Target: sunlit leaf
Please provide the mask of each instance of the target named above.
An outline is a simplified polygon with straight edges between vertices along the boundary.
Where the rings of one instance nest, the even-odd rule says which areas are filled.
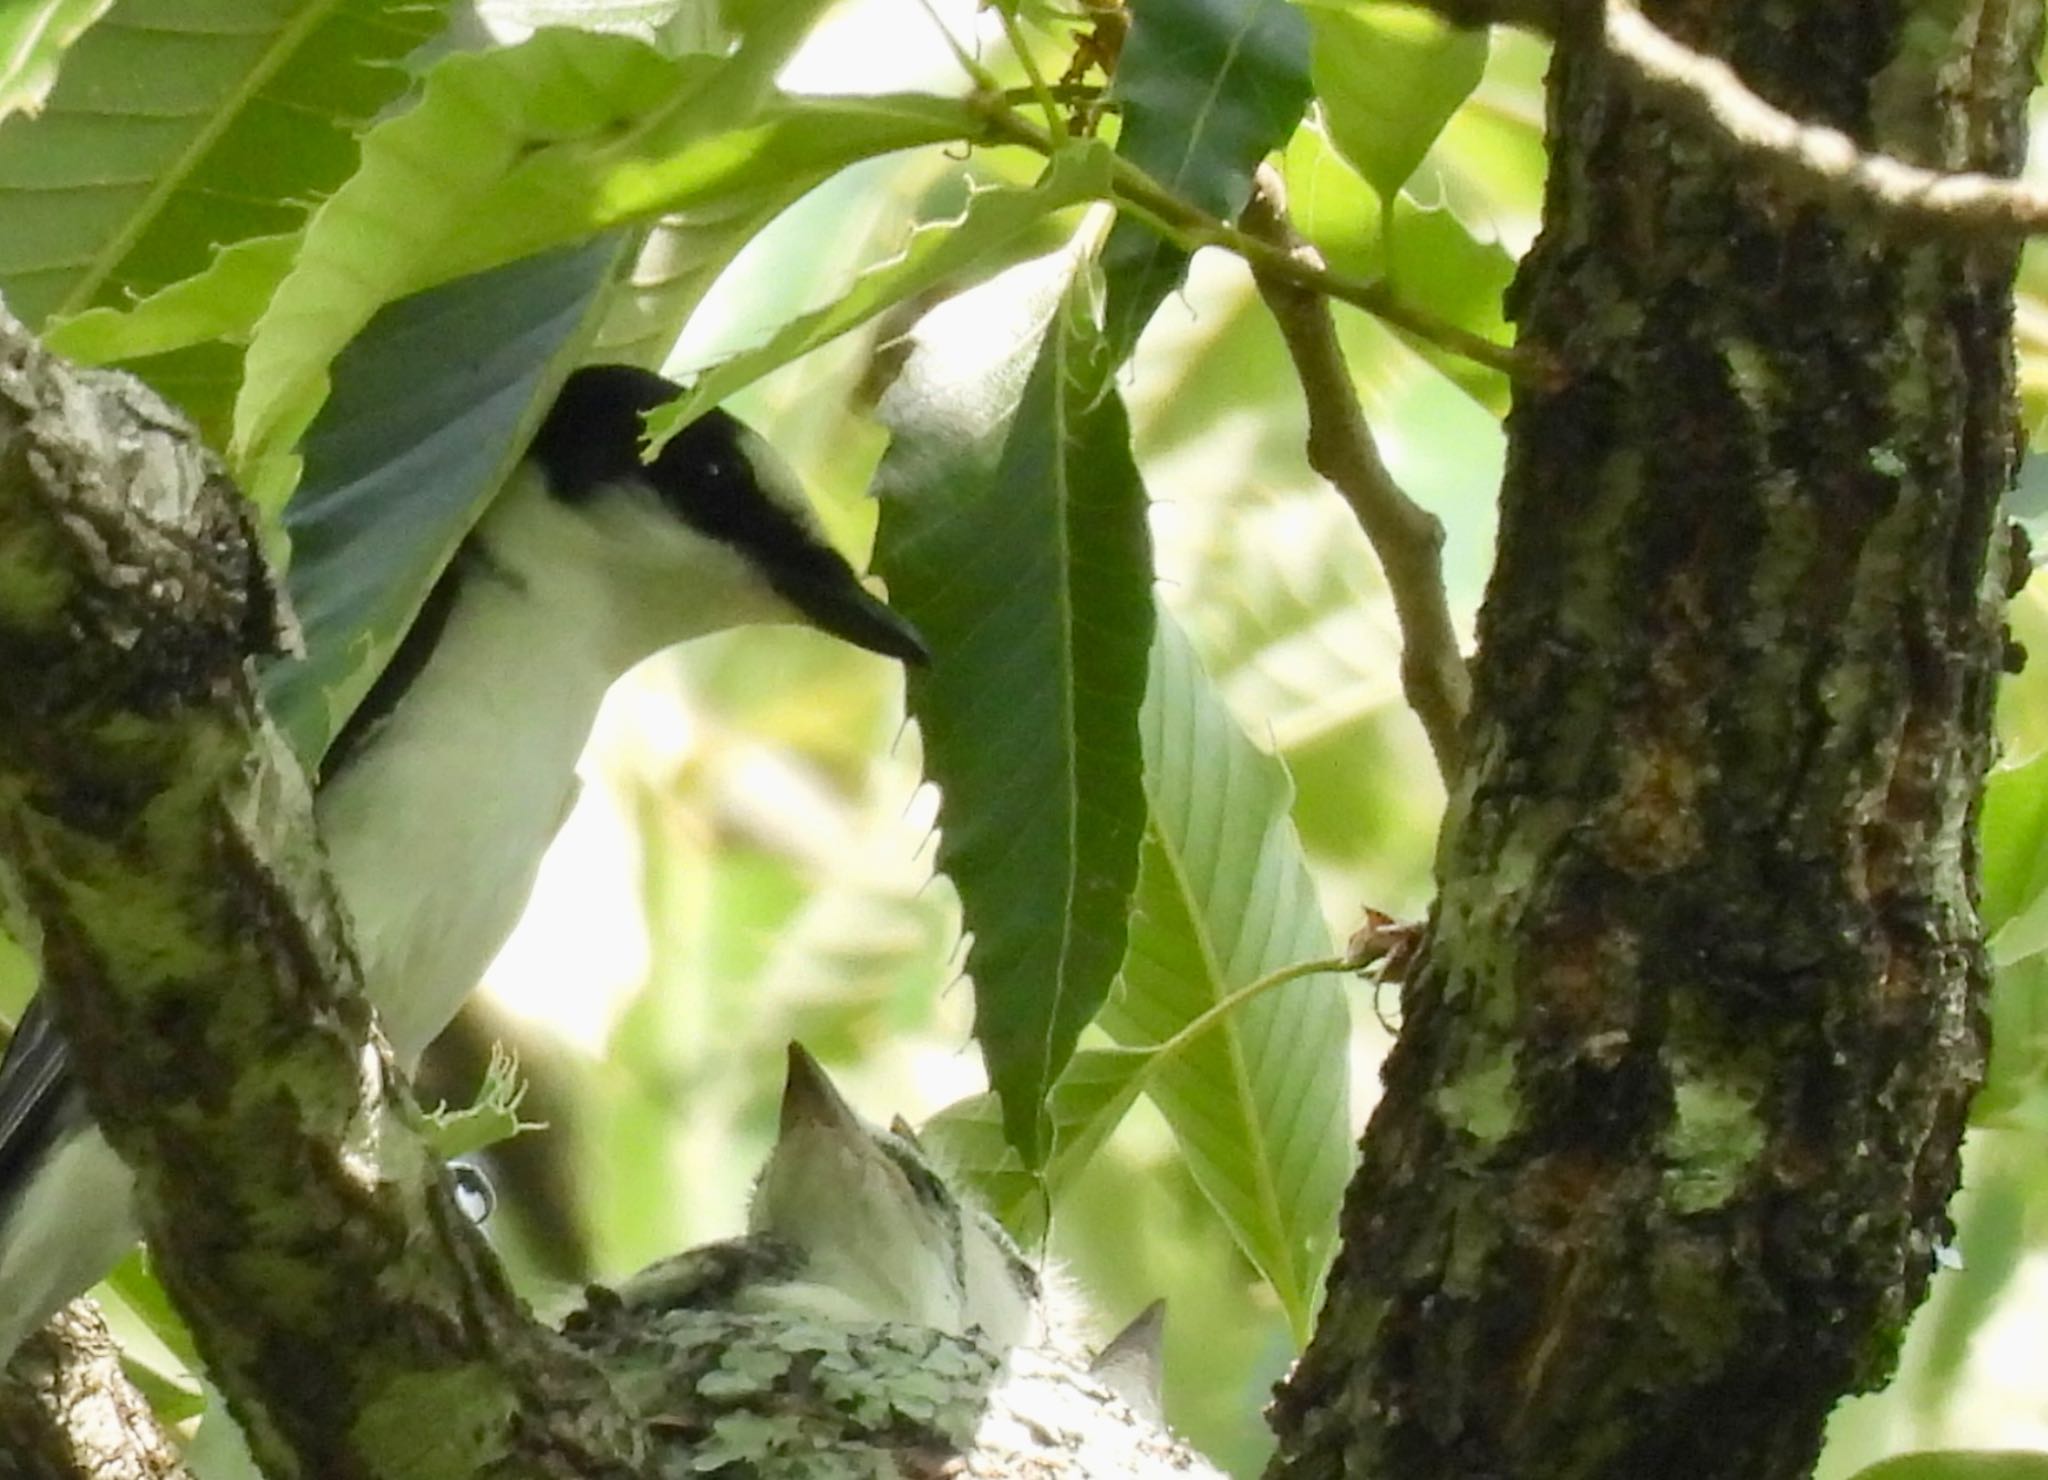
[[[1251,984],[1281,969],[1332,956],[1331,939],[1289,815],[1293,792],[1282,766],[1251,743],[1221,703],[1176,624],[1160,622],[1142,719],[1149,818],[1128,957],[1100,1025],[1127,1047],[1163,1044]],[[1305,1340],[1316,1291],[1327,1263],[1349,1164],[1348,1010],[1338,981],[1311,975],[1241,1004],[1146,1075],[1144,1087],[1173,1127],[1196,1179],[1287,1309],[1298,1340]]]
[[[1853,1480],[2048,1480],[2048,1454],[2034,1452],[1975,1450],[1927,1451],[1894,1457],[1859,1471]]]
[[[519,1110],[527,1088],[514,1055],[501,1047],[494,1049],[483,1078],[469,1104],[425,1109],[425,1137],[434,1154],[445,1160],[473,1155],[528,1131],[543,1128],[521,1118]]]
[[[476,0],[477,13],[501,40],[519,42],[541,27],[567,27],[629,35],[674,53],[721,50],[729,35],[720,20],[718,0]],[[809,7],[791,5],[790,9],[805,10]]]
[[[1383,204],[1364,179],[1315,128],[1304,127],[1291,140],[1282,161],[1293,222],[1334,268],[1361,277],[1384,277],[1402,301],[1489,340],[1504,344],[1513,338],[1504,314],[1504,296],[1514,273],[1514,260],[1499,243],[1479,240],[1456,212],[1443,205],[1423,206],[1406,192]],[[1506,411],[1509,388],[1504,374],[1422,341],[1408,340],[1411,347],[1498,417]]]
[[[960,220],[920,227],[901,256],[870,271],[833,303],[791,321],[763,345],[706,369],[676,406],[649,418],[650,439],[659,441],[753,381],[977,263],[984,262],[1039,225],[1047,215],[1108,193],[1109,155],[1101,145],[1085,144],[1060,152],[1037,184],[1026,190],[990,189],[976,193]]]
[[[928,772],[941,788],[939,866],[956,884],[971,940],[966,964],[976,986],[976,1034],[1004,1109],[1006,1133],[1029,1165],[1041,1165],[1050,1148],[1042,1104],[1105,995],[1123,954],[1143,816],[1137,719],[1152,613],[1144,504],[1108,346],[1092,317],[1089,274],[1066,265],[1003,277],[945,306],[944,323],[974,334],[974,311],[1032,301],[1044,334],[1035,355],[1027,332],[976,376],[962,378],[946,361],[934,315],[920,327],[918,349],[882,408],[895,438],[875,483],[884,501],[876,558],[896,603],[932,643],[934,663],[911,677],[909,706],[923,733]],[[984,319],[980,335],[1004,332]]]
[[[302,238],[295,232],[272,236],[250,237],[225,248],[203,272],[168,286],[124,309],[94,308],[56,322],[43,337],[47,347],[85,363],[104,364],[167,353],[216,339],[245,340],[293,262]]]
[[[958,136],[970,119],[963,105],[920,99],[757,103],[759,88],[739,59],[667,58],[628,37],[545,30],[520,47],[446,58],[431,74],[421,104],[366,136],[361,170],[313,217],[304,250],[257,329],[234,425],[238,471],[262,495],[290,482],[289,449],[320,405],[333,356],[381,305],[439,282],[584,238],[613,225],[691,209],[729,229],[719,240],[728,258],[769,211],[856,158]]]
[[[181,1361],[196,1371],[199,1364],[196,1349],[188,1329],[151,1270],[145,1250],[132,1249],[105,1279],[105,1288],[140,1320],[153,1336]]]
[[[2048,1130],[2048,753],[1993,772],[1987,784],[1980,825],[1984,885],[1981,909],[1997,971],[1991,996],[1992,1042],[1985,1083],[1972,1105],[1973,1124],[2040,1133]]]
[[[308,202],[339,185],[356,164],[355,134],[411,84],[399,62],[440,29],[446,0],[124,0],[73,45],[43,112],[0,124],[0,288],[13,312],[30,324],[151,293],[203,271],[219,246],[290,231],[303,220]]]
[[[1117,151],[1183,199],[1224,218],[1232,218],[1248,198],[1254,168],[1291,135],[1309,99],[1309,35],[1303,16],[1285,0],[1155,0],[1130,11],[1132,25],[1115,72],[1114,89],[1125,116]],[[1103,256],[1108,283],[1107,333],[1114,358],[1126,358],[1158,305],[1173,291],[1187,268],[1187,255],[1128,218],[1115,229]]]
[[[0,1014],[11,1024],[17,1019],[35,990],[37,979],[34,962],[18,943],[4,933],[0,933]]]
[[[0,121],[15,112],[37,110],[56,81],[59,65],[67,49],[106,11],[113,0],[0,0]]]
[[[1303,3],[1314,34],[1312,76],[1329,130],[1338,147],[1384,200],[1391,201],[1422,161],[1443,128],[1486,71],[1488,30],[1455,27],[1421,7],[1359,0],[1346,4],[1312,3]]]

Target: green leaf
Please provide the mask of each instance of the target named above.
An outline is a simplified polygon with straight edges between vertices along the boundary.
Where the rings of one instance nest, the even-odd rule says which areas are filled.
[[[2048,1480],[2048,1455],[2038,1452],[1953,1450],[1924,1452],[1893,1457],[1858,1472],[1853,1480]]]
[[[138,1248],[130,1251],[107,1277],[104,1283],[108,1291],[121,1301],[168,1350],[189,1368],[198,1370],[200,1363],[190,1332],[150,1268],[146,1251]]]
[[[672,53],[721,50],[730,39],[721,21],[719,0],[475,0],[477,12],[497,36],[507,40],[522,40],[541,27],[564,27],[631,35]]]
[[[1332,941],[1289,814],[1294,794],[1282,765],[1250,742],[1216,694],[1176,623],[1160,620],[1142,723],[1150,814],[1127,960],[1100,1025],[1124,1046],[1160,1045],[1268,974],[1333,955]],[[1316,1292],[1327,1264],[1350,1160],[1347,1003],[1337,978],[1318,975],[1299,979],[1225,1012],[1217,1024],[1161,1061],[1144,1086],[1173,1127],[1196,1180],[1279,1297],[1299,1338],[1305,1341]]]
[[[470,1155],[511,1139],[524,1132],[543,1128],[539,1123],[523,1121],[518,1112],[526,1090],[515,1056],[501,1046],[494,1046],[482,1080],[470,1105],[457,1108],[444,1105],[426,1112],[426,1137],[435,1154],[445,1160]]]
[[[2001,765],[1987,779],[1980,831],[1984,893],[1981,909],[1984,925],[1993,938],[1993,949],[2002,961],[2014,960],[2032,952],[2016,951],[2010,943],[2001,945],[2008,932],[2021,931],[2026,917],[2037,914],[2048,891],[2048,751],[2015,765]]]
[[[0,0],[0,121],[13,113],[37,111],[56,81],[60,62],[66,51],[88,27],[104,13],[113,0]]]
[[[55,323],[43,337],[47,347],[84,363],[105,364],[163,354],[216,340],[245,341],[295,259],[302,237],[294,233],[248,238],[223,249],[203,272],[170,285],[124,310],[97,307]]]
[[[122,1365],[125,1375],[147,1401],[161,1424],[175,1425],[200,1417],[208,1406],[205,1394],[180,1382],[132,1356],[123,1354]]]
[[[1283,162],[1293,223],[1335,269],[1363,277],[1384,277],[1403,301],[1484,338],[1503,343],[1513,339],[1502,306],[1516,263],[1499,243],[1479,240],[1460,216],[1445,206],[1423,206],[1405,191],[1386,204],[1315,127],[1303,127],[1289,143]],[[1506,413],[1509,386],[1503,373],[1424,342],[1409,340],[1410,346],[1497,417]]]
[[[1048,215],[1109,192],[1109,156],[1105,147],[1093,141],[1060,151],[1038,182],[1028,189],[993,188],[977,192],[958,221],[919,227],[900,256],[867,272],[833,303],[794,319],[762,345],[706,369],[677,404],[648,418],[649,441],[659,444],[708,409],[767,374],[981,262],[1033,231]]]
[[[306,440],[307,476],[284,515],[293,548],[289,591],[306,640],[306,659],[273,666],[264,673],[265,701],[304,761],[315,763],[395,648],[433,580],[480,509],[502,483],[580,343],[619,248],[616,242],[597,242],[580,250],[526,261],[391,305],[352,343],[335,368],[336,391]]]
[[[1252,174],[1261,159],[1287,141],[1309,99],[1309,35],[1304,19],[1287,0],[1150,0],[1131,10],[1131,26],[1116,69],[1114,88],[1125,118],[1117,152],[1185,200],[1217,215],[1232,219],[1248,199]],[[1104,252],[1109,287],[1108,337],[1115,360],[1127,357],[1152,313],[1184,276],[1188,257],[1136,220],[1120,220]]]
[[[851,163],[913,147],[951,142],[976,133],[982,125],[973,108],[956,100],[913,94],[825,99],[774,98],[738,111],[731,105],[729,63],[715,63],[697,91],[686,82],[687,103],[668,103],[619,140],[622,118],[607,112],[593,135],[535,151],[475,200],[472,211],[429,261],[430,280],[465,274],[618,225],[690,212],[706,223],[724,222],[766,200],[785,204]]]
[[[438,283],[585,238],[614,225],[679,212],[694,215],[707,241],[729,258],[758,223],[855,158],[957,137],[973,123],[966,106],[932,99],[858,99],[757,105],[749,69],[732,60],[690,55],[673,61],[626,37],[545,30],[517,48],[446,58],[431,74],[420,106],[374,130],[364,141],[362,169],[313,216],[304,251],[258,327],[235,419],[237,473],[260,496],[292,481],[289,451],[327,393],[326,374],[335,354],[383,304]]]
[[[1337,146],[1384,201],[1391,201],[1422,161],[1452,115],[1480,81],[1486,69],[1489,36],[1483,28],[1457,28],[1416,6],[1358,0],[1338,6],[1303,0],[1314,36],[1312,73],[1329,131]]]
[[[1018,1236],[1034,1241],[1043,1234],[1047,1195],[1056,1198],[1088,1164],[1137,1099],[1152,1052],[1123,1049],[1086,1049],[1073,1055],[1047,1103],[1052,1149],[1041,1175],[1033,1175],[1006,1139],[1002,1104],[995,1094],[974,1095],[945,1107],[919,1128],[919,1138],[947,1174],[965,1179],[983,1204]]]
[[[586,137],[653,112],[677,92],[699,86],[714,63],[701,56],[672,63],[643,45],[623,38],[554,30],[512,49],[446,57],[431,71],[421,103],[365,136],[360,169],[312,216],[301,255],[257,326],[234,419],[234,452],[243,486],[264,502],[295,481],[288,456],[327,396],[329,368],[343,347],[385,306],[433,284],[433,261],[448,240],[461,232],[480,199],[523,153],[567,138]]]
[[[1068,258],[1003,275],[923,321],[918,348],[882,407],[894,439],[875,482],[884,502],[875,558],[895,602],[933,645],[934,663],[910,676],[909,706],[923,733],[928,772],[941,788],[939,867],[955,882],[971,939],[966,965],[976,987],[976,1030],[1012,1143],[1032,1168],[1049,1152],[1043,1103],[1108,990],[1123,953],[1144,814],[1137,721],[1152,617],[1146,509],[1108,346],[1089,311],[1091,277]],[[1033,356],[1026,332],[971,376],[948,364],[943,348],[954,333],[986,352],[993,312],[1008,312],[1044,334]]]
[[[2002,966],[1995,972],[1990,1001],[1991,1043],[1984,1084],[1971,1104],[1970,1123],[1981,1128],[2015,1130],[2034,1136],[2048,1135],[2048,955],[2032,954]]]
[[[1988,778],[1979,833],[1982,858],[1983,897],[1981,911],[1996,972],[1991,995],[1992,1040],[1984,1084],[1971,1107],[1972,1124],[2039,1134],[2048,1128],[2048,753],[2016,765],[1999,767]]]
[[[411,84],[398,62],[439,31],[446,0],[123,0],[73,46],[43,113],[0,124],[0,293],[30,327],[95,306],[117,306],[203,272],[220,245],[294,230],[305,217],[305,202],[335,188],[356,167],[356,133]]]
[[[34,993],[38,979],[36,962],[16,941],[4,932],[0,932],[0,1015],[10,1024],[16,1022]]]

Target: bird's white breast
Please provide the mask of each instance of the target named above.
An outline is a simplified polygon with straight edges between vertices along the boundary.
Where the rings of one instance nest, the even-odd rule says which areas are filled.
[[[524,584],[496,570],[473,573],[429,662],[387,720],[348,767],[320,790],[318,812],[338,888],[354,924],[368,991],[401,1060],[409,1066],[449,1021],[520,917],[547,846],[574,798],[574,767],[612,673],[587,652],[588,644]]]

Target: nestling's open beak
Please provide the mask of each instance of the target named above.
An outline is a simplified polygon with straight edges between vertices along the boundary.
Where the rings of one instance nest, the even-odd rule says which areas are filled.
[[[866,589],[849,567],[844,581],[783,593],[816,628],[865,649],[919,667],[931,662],[931,651],[915,626]]]

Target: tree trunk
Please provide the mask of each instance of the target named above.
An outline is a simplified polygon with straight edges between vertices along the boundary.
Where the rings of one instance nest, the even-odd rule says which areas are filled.
[[[2014,245],[1904,239],[1883,222],[1796,201],[1719,139],[1641,102],[1623,63],[1589,42],[1560,46],[1549,88],[1552,164],[1543,234],[1511,296],[1523,337],[1563,365],[1562,385],[1518,394],[1463,773],[1454,784],[1439,855],[1439,899],[1404,993],[1404,1025],[1344,1215],[1344,1241],[1318,1338],[1280,1397],[1277,1476],[1774,1478],[1807,1474],[1835,1399],[1883,1379],[1944,1237],[1966,1107],[1982,1065],[1987,969],[1976,912],[1975,810],[1988,758],[2009,548],[1997,512],[2018,456],[2010,330]],[[1675,38],[1724,60],[1767,101],[1873,148],[1941,169],[2017,170],[2038,31],[2035,0],[1883,5],[1688,0],[1645,8]]]

